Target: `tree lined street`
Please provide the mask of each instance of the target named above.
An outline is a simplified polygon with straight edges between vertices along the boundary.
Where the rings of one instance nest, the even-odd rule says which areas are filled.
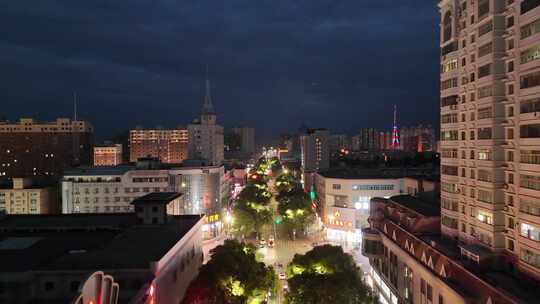
[[[328,303],[372,303],[370,295],[362,280],[362,271],[356,266],[354,258],[339,247],[330,245],[316,246],[320,241],[320,234],[308,235],[309,227],[315,222],[316,213],[309,195],[305,193],[295,172],[283,167],[277,158],[262,157],[248,174],[246,185],[233,204],[229,216],[230,225],[227,234],[237,240],[228,240],[211,250],[211,258],[189,289],[190,293],[186,304],[193,303],[209,304],[218,303],[232,304],[239,303],[258,304],[271,303],[275,304]],[[318,289],[312,295],[305,291],[312,289]],[[208,284],[217,284],[214,288],[204,287]],[[221,255],[232,255],[227,258]]]

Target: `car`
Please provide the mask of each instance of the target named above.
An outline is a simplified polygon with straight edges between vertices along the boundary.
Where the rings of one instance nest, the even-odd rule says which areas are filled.
[[[278,263],[277,265],[279,268],[283,268],[283,264],[282,263]]]
[[[274,238],[269,238],[268,243],[268,247],[272,248],[273,246],[274,248]]]
[[[286,277],[285,273],[281,272],[280,272],[278,276],[279,279],[281,280],[285,280],[286,278]]]
[[[264,246],[265,244],[266,246],[266,240],[263,238],[261,238],[259,242],[259,244]]]
[[[282,287],[282,289],[284,293],[288,293],[289,292],[289,288],[287,284],[284,284]]]

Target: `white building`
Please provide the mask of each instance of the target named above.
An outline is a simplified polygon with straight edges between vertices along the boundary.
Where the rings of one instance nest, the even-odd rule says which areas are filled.
[[[316,174],[316,182],[315,186],[322,220],[325,225],[328,239],[333,240],[345,241],[353,243],[361,241],[361,229],[367,225],[367,219],[369,216],[370,199],[374,197],[383,197],[387,198],[404,192],[405,188],[405,183],[404,178],[388,178],[376,175],[354,176],[337,173],[324,172]]]
[[[206,82],[206,92],[200,120],[195,120],[193,124],[188,125],[188,157],[191,159],[198,159],[207,161],[209,165],[221,165],[224,159],[224,131],[223,127],[217,124],[217,118],[213,106],[210,93],[210,84],[208,79]]]
[[[53,206],[53,192],[51,188],[39,187],[32,186],[32,180],[27,178],[13,178],[13,187],[9,189],[0,189],[0,213],[13,214],[44,214],[53,213],[58,210],[57,206]]]
[[[219,220],[222,200],[226,199],[230,188],[224,178],[224,166],[201,167],[197,166],[176,167],[165,169],[153,169],[134,166],[118,166],[116,167],[99,167],[83,168],[67,171],[64,175],[61,183],[62,199],[62,213],[104,213],[127,212],[133,211],[132,200],[152,192],[163,192],[172,191],[182,193],[184,202],[181,214],[206,214],[209,218]]]

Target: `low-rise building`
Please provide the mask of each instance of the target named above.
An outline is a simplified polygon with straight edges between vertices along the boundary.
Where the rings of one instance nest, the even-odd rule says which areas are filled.
[[[56,203],[56,193],[52,188],[46,187],[34,186],[31,179],[27,178],[13,178],[13,187],[8,189],[0,189],[0,213],[13,214],[44,214],[55,213],[59,211],[58,205]]]
[[[540,296],[538,289],[538,282],[533,279],[506,268],[502,259],[481,246],[455,242],[454,239],[444,237],[441,233],[440,199],[437,192],[420,194],[416,196],[404,195],[393,196],[389,199],[381,198],[373,198],[371,202],[369,222],[371,226],[363,229],[362,253],[369,258],[372,269],[368,277],[368,282],[378,295],[380,303],[437,303],[468,304],[472,303],[495,304],[537,303]]]
[[[134,202],[137,212],[133,213],[109,214],[29,215],[10,215],[0,218],[0,303],[69,303],[81,295],[81,290],[90,275],[99,271],[106,272],[118,286],[118,302],[139,304],[156,303],[180,303],[191,280],[195,278],[203,261],[202,234],[203,217],[196,215],[173,216],[166,213],[167,205],[178,197],[178,193],[159,193],[154,195],[151,203],[143,200]],[[99,299],[88,299],[85,303],[101,303]],[[89,298],[93,293],[83,293]]]
[[[404,181],[402,177],[398,176],[385,176],[377,172],[371,172],[368,174],[349,174],[341,170],[332,170],[316,174],[315,190],[317,195],[319,213],[326,227],[326,235],[328,239],[352,242],[359,242],[361,239],[361,228],[368,225],[367,219],[369,215],[369,203],[372,197],[389,197],[404,192]]]
[[[122,164],[122,158],[123,152],[121,144],[112,144],[110,145],[102,145],[94,147],[94,166],[116,166]]]
[[[224,176],[224,166],[202,166],[198,163],[185,162],[183,166],[170,166],[159,164],[150,165],[141,161],[136,165],[125,165],[113,167],[91,167],[74,169],[65,173],[61,182],[62,200],[62,213],[104,213],[131,212],[135,209],[131,203],[135,199],[152,192],[165,192],[170,191],[183,193],[183,203],[179,214],[205,214],[210,222],[202,228],[207,236],[216,235],[221,231],[221,216],[223,204],[227,202],[230,194],[230,186]]]

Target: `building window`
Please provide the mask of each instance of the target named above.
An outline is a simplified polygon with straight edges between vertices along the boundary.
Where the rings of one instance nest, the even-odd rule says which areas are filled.
[[[443,19],[443,43],[446,42],[451,39],[452,33],[452,16],[450,11],[448,11],[445,15]]]
[[[489,86],[483,86],[485,87],[478,88],[478,99],[488,97],[493,95],[493,89],[491,85],[487,85]]]
[[[478,58],[482,57],[488,54],[492,53],[493,47],[492,41],[488,43],[483,45],[478,48]]]
[[[537,268],[540,268],[540,255],[530,250],[526,249],[522,249],[521,252],[521,260],[528,264]]]
[[[482,20],[484,18],[488,16],[490,9],[490,0],[479,0],[478,3],[478,20]]]
[[[525,223],[521,223],[520,230],[520,232],[521,236],[522,236],[535,241],[540,241],[540,230],[538,227]]]
[[[486,108],[482,108],[478,109],[478,119],[482,119],[491,118],[492,116],[492,107],[484,107]]]
[[[534,98],[532,99],[521,101],[520,106],[520,112],[521,114],[539,112],[540,110],[540,98]]]
[[[527,12],[532,10],[540,5],[540,0],[524,0],[520,5],[521,10],[521,14],[525,14]]]
[[[491,20],[487,22],[478,27],[478,37],[480,37],[492,31],[493,29],[493,25]]]
[[[540,32],[540,19],[538,19],[533,22],[521,27],[520,30],[520,38],[523,39],[524,39],[533,35],[539,32]]]
[[[332,187],[334,190],[340,190],[341,189],[341,185],[339,184],[333,184]]]
[[[440,293],[439,295],[439,304],[444,304],[444,299],[442,295]]]
[[[508,228],[513,230],[515,227],[515,223],[514,218],[510,217],[508,217],[508,221],[507,226]]]
[[[478,150],[478,160],[492,160],[492,151],[489,149],[482,149]]]
[[[479,140],[492,139],[492,129],[490,128],[479,128],[478,131],[478,138]]]
[[[493,194],[490,192],[485,190],[479,189],[478,190],[478,195],[477,200],[483,202],[489,203],[493,203]]]
[[[491,63],[484,65],[479,67],[478,70],[478,75],[479,79],[483,77],[488,76],[491,74]]]
[[[493,225],[493,215],[490,213],[480,210],[479,209],[477,216],[477,220],[486,224]]]
[[[520,81],[520,88],[523,89],[534,87],[540,85],[540,71],[537,71],[523,76],[521,76]]]

